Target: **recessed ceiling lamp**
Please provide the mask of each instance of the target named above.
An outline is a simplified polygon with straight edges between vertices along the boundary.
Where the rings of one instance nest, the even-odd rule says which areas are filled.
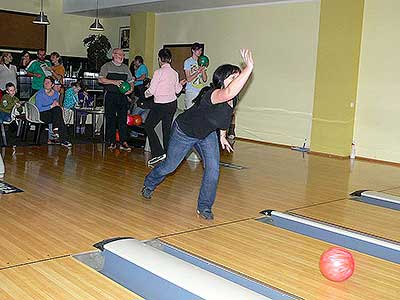
[[[97,0],[96,17],[94,21],[90,26],[89,29],[93,31],[104,31],[104,28],[102,24],[100,23],[99,18],[99,17],[98,0]]]
[[[33,23],[43,25],[49,25],[50,23],[47,16],[45,14],[43,10],[43,0],[40,1],[41,5],[40,11],[39,15],[34,18]]]

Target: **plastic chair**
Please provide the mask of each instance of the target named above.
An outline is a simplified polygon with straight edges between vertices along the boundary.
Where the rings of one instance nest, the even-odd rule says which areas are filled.
[[[40,141],[40,136],[41,132],[42,124],[46,124],[44,122],[40,120],[40,113],[37,107],[33,104],[29,102],[25,102],[25,110],[26,117],[25,115],[26,120],[28,123],[26,127],[25,128],[23,135],[23,139],[26,140],[27,134],[31,124],[35,126],[35,130],[34,141],[38,145]]]

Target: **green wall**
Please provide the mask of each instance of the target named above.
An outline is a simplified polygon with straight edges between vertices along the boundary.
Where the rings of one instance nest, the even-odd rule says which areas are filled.
[[[312,124],[311,151],[347,156],[350,154],[354,128],[355,105],[357,94],[359,62],[363,15],[364,0],[321,0],[318,52],[315,86],[314,106]]]
[[[155,24],[155,13],[142,12],[131,15],[130,20],[131,31],[130,46],[130,61],[137,55],[141,55],[144,59],[145,63],[148,68],[150,73],[152,73],[153,69],[154,48]]]

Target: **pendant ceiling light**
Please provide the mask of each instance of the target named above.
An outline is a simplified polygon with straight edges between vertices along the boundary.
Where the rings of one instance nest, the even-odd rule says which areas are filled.
[[[43,25],[49,25],[50,23],[47,16],[45,14],[43,10],[43,0],[40,1],[40,6],[41,6],[39,15],[34,18],[33,23]]]
[[[103,31],[104,29],[103,25],[100,23],[99,19],[99,15],[98,0],[96,1],[97,5],[96,12],[96,17],[94,21],[90,26],[89,29],[95,31]]]

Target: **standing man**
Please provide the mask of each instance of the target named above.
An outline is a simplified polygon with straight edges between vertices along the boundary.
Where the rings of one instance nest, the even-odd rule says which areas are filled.
[[[51,62],[45,59],[46,57],[46,51],[43,49],[39,49],[37,52],[37,59],[32,61],[31,61],[26,70],[27,70],[27,76],[32,77],[33,77],[32,82],[32,95],[33,95],[38,91],[43,88],[43,83],[45,79],[46,76],[52,76],[51,69]]]
[[[127,151],[132,151],[127,142],[127,118],[128,104],[127,95],[132,93],[134,80],[128,66],[123,63],[125,55],[123,51],[119,48],[115,48],[112,52],[112,61],[105,63],[101,68],[99,76],[99,83],[104,84],[104,88],[105,92],[104,97],[105,114],[106,122],[106,142],[109,143],[109,149],[113,150],[117,148],[116,137],[116,122],[118,122],[118,126],[120,139],[119,149]],[[131,86],[130,90],[123,94],[119,91],[119,86],[126,80]]]
[[[199,43],[195,42],[191,48],[192,56],[185,60],[184,65],[184,69],[187,83],[185,93],[185,109],[189,109],[193,104],[192,102],[194,98],[196,98],[200,91],[204,86],[207,79],[207,74],[205,66],[199,67],[198,63],[198,59],[202,54],[203,49]]]

